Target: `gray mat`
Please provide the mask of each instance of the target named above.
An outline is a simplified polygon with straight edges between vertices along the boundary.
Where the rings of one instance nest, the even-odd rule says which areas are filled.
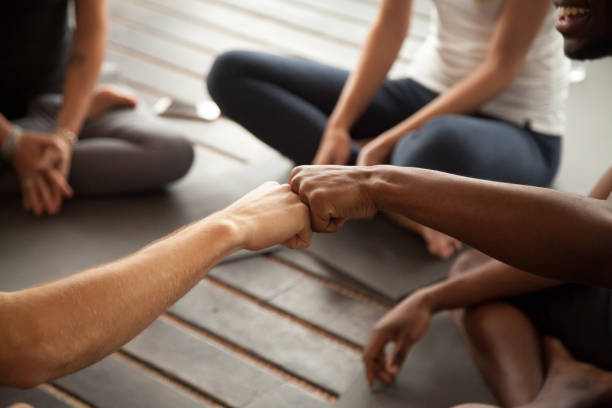
[[[354,278],[369,287],[391,299],[397,300],[414,290],[446,277],[452,261],[442,261],[429,254],[422,239],[415,234],[405,230],[382,217],[377,217],[372,220],[354,220],[347,222],[336,234],[315,234],[312,245],[307,251],[331,266]],[[305,261],[303,256],[284,251],[282,258],[309,270],[310,263]]]
[[[188,175],[166,191],[134,196],[98,198],[76,198],[67,202],[59,215],[37,218],[23,211],[18,197],[0,196],[0,223],[2,231],[0,242],[0,287],[8,292],[72,274],[86,268],[116,259],[126,255],[186,224],[203,217],[229,204],[251,189],[269,179],[283,180],[288,169],[265,165],[247,166],[198,147],[194,166]],[[233,256],[238,257],[251,254],[244,252]]]
[[[360,375],[343,395],[336,406],[342,408],[446,408],[466,402],[477,402],[495,404],[496,401],[480,376],[451,320],[450,315],[445,313],[434,318],[427,336],[414,347],[408,356],[402,370],[394,384],[390,386],[384,386],[377,384],[374,390],[370,390],[366,382],[364,373]]]
[[[0,386],[0,406],[4,408],[19,402],[27,403],[37,408],[69,408],[72,406],[68,404],[42,389],[36,388],[29,390],[21,390],[8,387]]]

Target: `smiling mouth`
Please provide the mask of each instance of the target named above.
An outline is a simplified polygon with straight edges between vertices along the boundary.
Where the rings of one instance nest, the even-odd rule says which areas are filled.
[[[556,27],[562,34],[571,34],[579,30],[587,21],[590,14],[590,9],[582,7],[571,7],[559,6],[557,9],[557,18]]]

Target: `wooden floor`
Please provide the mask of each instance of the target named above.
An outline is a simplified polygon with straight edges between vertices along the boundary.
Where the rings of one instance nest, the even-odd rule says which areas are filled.
[[[403,278],[405,252],[399,233],[379,223],[375,233],[391,237],[396,246],[390,255],[368,242],[355,246],[350,230],[341,241],[325,241],[310,253],[283,250],[239,259],[218,266],[184,298],[129,344],[98,364],[25,394],[0,388],[0,405],[24,398],[41,407],[239,407],[257,408],[333,406],[362,373],[361,352],[373,324],[404,293],[442,277],[447,265],[427,259],[411,266],[422,273]],[[350,69],[357,59],[359,47],[376,12],[377,0],[109,0],[112,15],[107,59],[119,73],[110,80],[127,86],[138,94],[143,104],[150,106],[158,97],[168,95],[191,103],[208,97],[203,81],[216,55],[231,49],[253,49],[300,56]],[[266,179],[285,179],[291,164],[236,125],[223,118],[210,124],[176,120],[171,122],[192,140],[197,152],[194,168],[185,181],[170,189],[167,201],[178,202],[182,212],[169,214],[147,198],[139,201],[103,202],[110,214],[122,208],[134,223],[117,245],[114,230],[104,230],[104,220],[91,221],[91,208],[99,203],[79,202],[67,211],[88,213],[66,231],[81,233],[89,228],[88,244],[107,250],[103,254],[67,255],[60,266],[48,266],[44,275],[23,275],[2,283],[11,290],[63,276],[69,273],[123,255],[183,224],[217,209]],[[398,76],[406,70],[412,54],[427,32],[429,2],[418,0],[410,37],[391,73]],[[13,260],[4,259],[2,267],[17,270],[26,260],[15,256]],[[384,271],[380,257],[388,257],[396,271]],[[388,283],[377,286],[377,273]],[[383,277],[382,272],[396,273],[393,279]],[[158,226],[145,222],[153,216]],[[341,259],[333,266],[328,257]],[[357,259],[358,265],[355,269],[349,259]],[[361,268],[362,276],[350,273]],[[50,243],[39,240],[41,248]],[[64,239],[75,239],[67,232]],[[10,241],[1,246],[10,249]]]

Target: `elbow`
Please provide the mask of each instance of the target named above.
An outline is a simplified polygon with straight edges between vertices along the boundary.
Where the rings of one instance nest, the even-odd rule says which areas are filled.
[[[32,388],[59,376],[69,364],[69,347],[61,347],[43,327],[36,318],[29,316],[19,316],[15,313],[0,313],[0,383],[9,386],[22,389]]]
[[[3,348],[2,356],[0,356],[0,383],[12,387],[22,389],[28,389],[33,388],[50,380],[58,376],[53,373],[57,373],[61,364],[57,364],[57,358],[43,345],[36,345],[30,341],[25,341],[20,344],[13,344]]]

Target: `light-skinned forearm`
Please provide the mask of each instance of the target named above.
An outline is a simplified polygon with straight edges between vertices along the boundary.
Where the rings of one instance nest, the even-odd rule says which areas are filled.
[[[481,65],[467,77],[429,103],[411,116],[385,132],[381,137],[391,144],[395,144],[409,132],[420,129],[425,123],[438,116],[449,114],[471,114],[475,112],[484,104],[500,94],[511,84],[515,74],[512,67],[500,67],[492,62],[486,62]]]
[[[612,287],[612,257],[609,252],[612,247],[612,202],[603,200],[578,196],[548,189],[484,181],[422,169],[375,166],[369,172],[370,176],[365,188],[378,210],[397,212],[425,225],[448,234],[491,256],[520,269],[549,278]]]
[[[63,93],[63,103],[57,119],[57,128],[69,130],[78,134],[85,119],[89,108],[92,92],[98,79],[105,53],[107,18],[107,13],[104,1],[79,0],[75,2],[77,27],[74,36],[73,48],[66,75]]]
[[[196,284],[212,266],[241,246],[241,239],[235,227],[214,214],[152,244],[134,254],[122,259],[52,283],[16,292],[0,294],[0,327],[11,329],[0,333],[0,342],[3,346],[0,352],[0,382],[27,387],[64,375],[91,364],[117,349],[141,331]]]
[[[468,307],[482,303],[535,292],[561,285],[560,281],[544,278],[519,270],[508,265],[492,259],[480,265],[456,275],[452,276],[441,282],[419,290],[414,294],[421,297],[432,311],[436,312]]]
[[[362,51],[356,68],[350,75],[344,87],[340,97],[330,117],[328,127],[338,127],[349,130],[354,123],[366,108],[386,78],[387,74],[398,55],[408,31],[412,4],[412,0],[384,0],[377,18],[370,31]]]

